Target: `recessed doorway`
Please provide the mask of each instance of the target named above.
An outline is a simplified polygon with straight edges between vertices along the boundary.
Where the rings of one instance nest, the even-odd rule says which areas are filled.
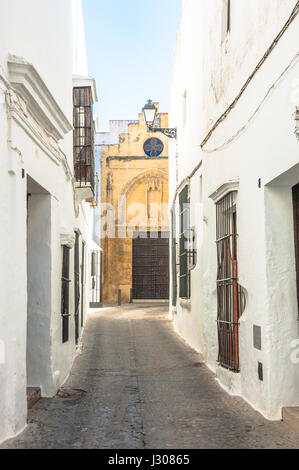
[[[138,300],[150,300],[159,299],[164,300],[169,298],[169,232],[159,232],[151,233],[141,232],[134,234],[133,243],[133,299]]]

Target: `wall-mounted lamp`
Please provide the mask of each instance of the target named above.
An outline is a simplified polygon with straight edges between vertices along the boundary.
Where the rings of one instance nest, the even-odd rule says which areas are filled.
[[[160,132],[167,136],[169,138],[177,138],[177,129],[175,128],[164,128],[156,127],[154,124],[156,119],[157,113],[157,109],[152,100],[148,100],[143,109],[143,112],[148,131],[149,132]]]

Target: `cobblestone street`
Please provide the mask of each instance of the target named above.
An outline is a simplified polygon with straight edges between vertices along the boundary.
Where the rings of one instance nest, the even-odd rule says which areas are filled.
[[[166,304],[134,304],[118,308],[108,308],[90,316],[85,329],[81,354],[77,356],[69,379],[63,388],[80,390],[76,396],[68,397],[66,393],[51,399],[41,399],[30,413],[28,426],[20,436],[3,444],[0,448],[58,448],[159,449],[176,448],[180,449],[277,448],[299,448],[299,437],[282,422],[268,422],[240,398],[230,397],[218,385],[212,372],[203,365],[198,354],[190,348],[174,333],[167,314],[168,308]]]

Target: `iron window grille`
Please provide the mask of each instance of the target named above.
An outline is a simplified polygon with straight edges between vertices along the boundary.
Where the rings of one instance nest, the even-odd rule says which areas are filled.
[[[188,251],[188,260],[189,270],[193,270],[196,266],[197,262],[197,238],[195,228],[191,228],[193,229],[190,229],[190,233],[189,238],[190,248]]]
[[[62,277],[62,288],[61,303],[62,325],[62,342],[65,343],[69,340],[69,316],[70,318],[69,309],[69,286],[71,281],[70,278],[70,248],[66,246],[63,246],[63,254]]]
[[[177,256],[176,249],[177,251],[176,229],[176,216],[175,205],[173,205],[171,213],[172,233],[172,306],[176,307],[177,301]]]
[[[74,255],[74,297],[75,313],[74,318],[75,316],[75,336],[76,344],[78,343],[79,337],[79,320],[80,298],[80,257],[79,259],[80,253],[80,246],[79,242],[80,236],[78,232],[76,232],[75,235],[76,237]]]
[[[85,256],[86,246],[85,242],[82,242],[82,254],[81,263],[82,261],[81,268],[81,327],[85,326],[84,325],[84,302],[85,298],[84,294],[85,280]]]
[[[298,315],[298,321],[299,319],[299,184],[298,184],[292,188],[293,205],[294,225],[294,231],[295,253],[295,259],[296,273],[297,293]]]
[[[190,208],[189,191],[189,187],[187,184],[180,193],[179,198],[180,215],[179,213],[180,225],[179,250],[179,261],[180,269],[179,273],[180,285],[180,298],[190,298],[191,294],[190,284]]]
[[[74,106],[73,111],[74,141],[74,169],[76,182],[82,187],[91,186],[93,194],[95,190],[94,153],[94,129],[92,103],[92,93],[90,87],[75,87],[73,90],[73,102]]]
[[[101,275],[100,277],[101,270],[102,252],[98,251],[92,251],[91,254],[91,283],[92,281],[91,290],[91,304],[95,305],[101,303]]]
[[[239,322],[242,298],[242,290],[238,283],[237,241],[238,237],[237,232],[237,219],[235,199],[237,192],[231,192],[216,204],[217,221],[216,225],[217,237],[217,255],[218,261],[217,284],[217,313],[218,335],[219,349],[218,362],[224,367],[235,372],[239,372],[240,368],[239,359]]]

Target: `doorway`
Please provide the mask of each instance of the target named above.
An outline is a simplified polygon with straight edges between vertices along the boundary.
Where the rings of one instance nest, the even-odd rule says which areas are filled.
[[[50,360],[51,354],[50,348],[51,342],[51,262],[51,197],[49,193],[36,182],[28,176],[27,179],[27,348],[26,355],[27,377],[27,389],[29,398],[32,394],[32,391],[40,390],[42,394],[46,396],[51,393],[52,389]]]
[[[161,232],[151,233],[141,232],[134,234],[133,245],[133,299],[138,300],[150,300],[159,299],[164,300],[169,298],[169,232]]]

